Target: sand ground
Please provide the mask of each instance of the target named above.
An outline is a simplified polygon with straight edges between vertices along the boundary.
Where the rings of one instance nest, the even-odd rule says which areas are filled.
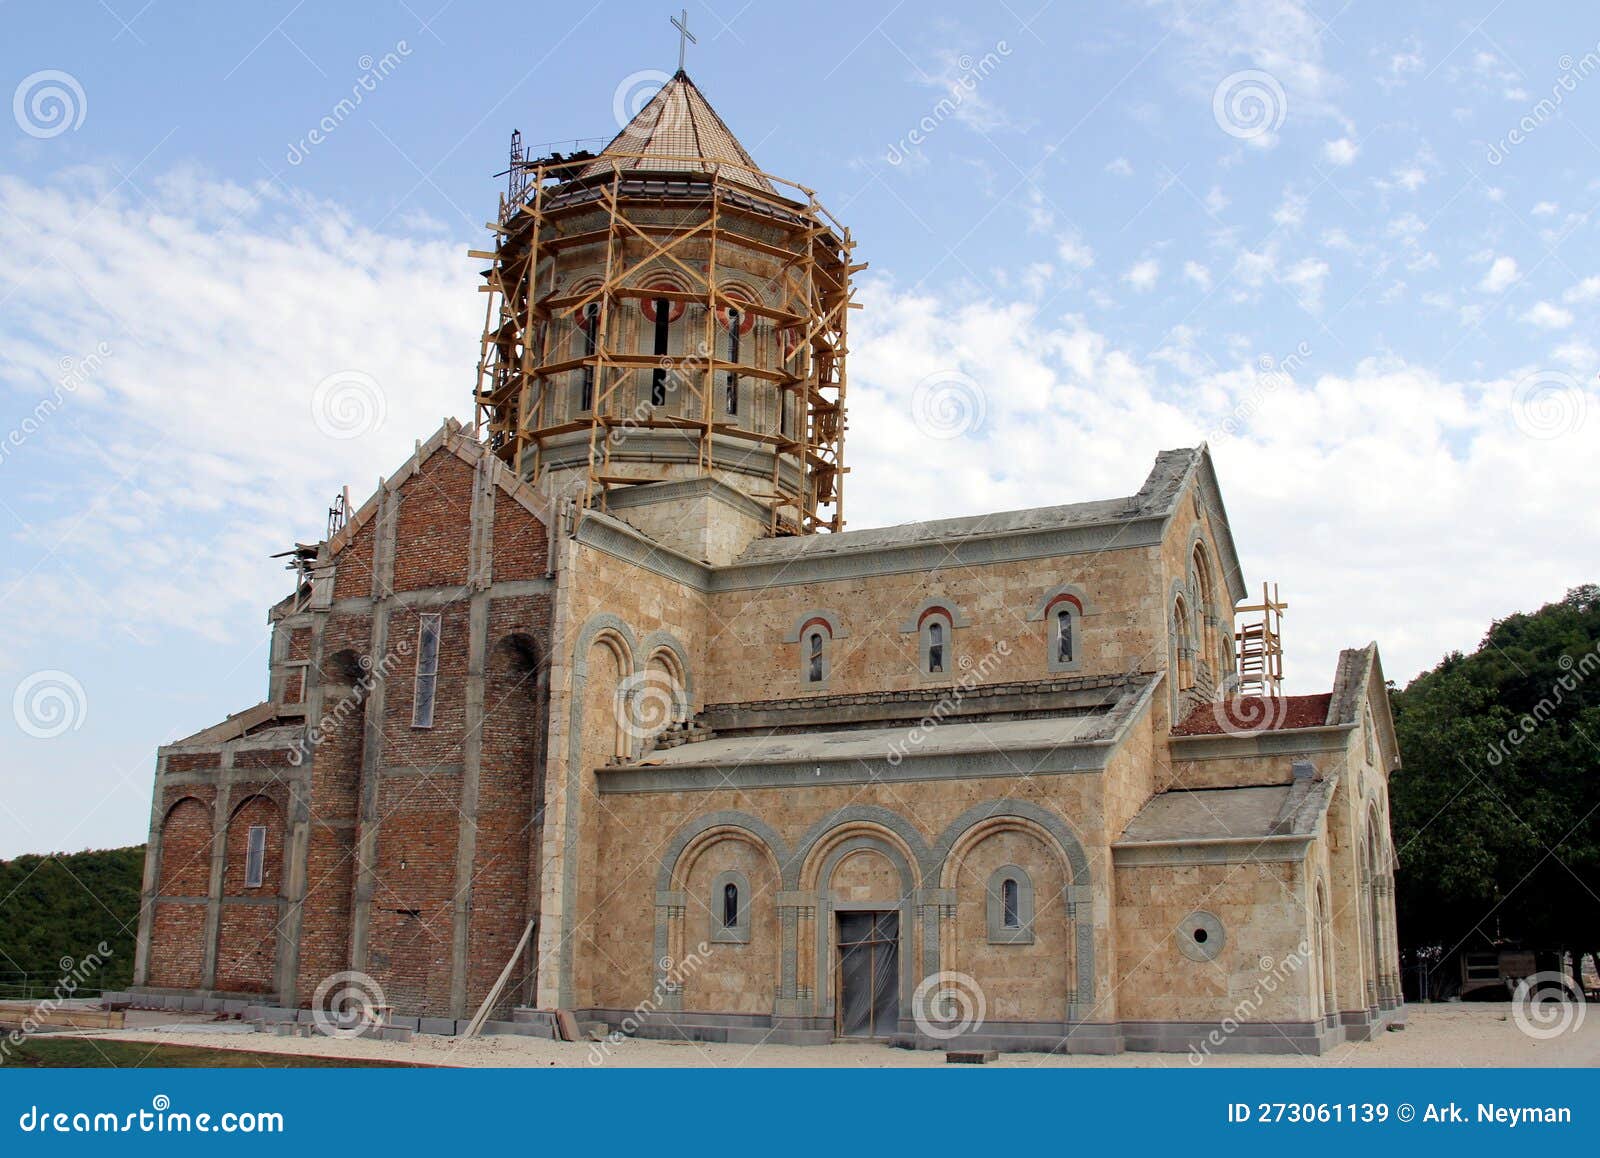
[[[683,1043],[624,1039],[614,1044],[560,1043],[525,1037],[497,1036],[468,1041],[419,1034],[410,1044],[351,1039],[282,1037],[246,1031],[239,1023],[202,1023],[176,1015],[130,1013],[130,1027],[120,1031],[84,1031],[83,1035],[153,1043],[164,1043],[470,1067],[614,1066],[635,1067],[910,1067],[945,1065],[941,1052],[900,1050],[872,1044],[838,1044],[825,1047]],[[1345,1044],[1319,1058],[1264,1056],[1216,1056],[1203,1064],[1222,1067],[1600,1067],[1600,1006],[1571,1007],[1583,1015],[1565,1033],[1542,1041],[1520,1030],[1509,1004],[1474,1003],[1409,1006],[1404,1030],[1384,1032],[1373,1042]],[[1000,1055],[998,1067],[1191,1067],[1189,1055],[1136,1053],[1105,1057],[1019,1053]]]

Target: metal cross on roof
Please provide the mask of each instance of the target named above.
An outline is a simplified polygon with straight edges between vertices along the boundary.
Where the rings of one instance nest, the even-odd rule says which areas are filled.
[[[686,43],[698,43],[697,39],[687,28],[687,10],[683,9],[679,17],[670,18],[672,25],[679,30],[680,36],[678,71],[683,73],[685,66]]]

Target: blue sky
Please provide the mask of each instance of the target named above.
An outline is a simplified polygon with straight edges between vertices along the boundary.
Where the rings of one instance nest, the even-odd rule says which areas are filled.
[[[1600,300],[1593,213],[1600,195],[1600,26],[1591,6],[1296,2],[1004,5],[695,5],[688,71],[764,168],[816,188],[870,260],[852,341],[849,513],[853,527],[1131,493],[1160,448],[1211,441],[1248,577],[1283,585],[1292,689],[1326,688],[1337,648],[1379,639],[1391,677],[1404,681],[1449,649],[1474,647],[1489,619],[1542,603],[1597,575],[1593,458],[1600,423],[1595,326]],[[448,413],[467,419],[481,308],[467,247],[484,247],[512,129],[534,146],[605,137],[677,60],[669,7],[654,5],[293,4],[108,3],[5,6],[0,95],[14,98],[0,129],[0,613],[4,619],[0,856],[142,840],[156,745],[204,727],[265,694],[265,607],[289,588],[269,553],[319,535],[328,499],[346,482],[359,499]],[[328,415],[327,382],[357,382],[361,414]]]

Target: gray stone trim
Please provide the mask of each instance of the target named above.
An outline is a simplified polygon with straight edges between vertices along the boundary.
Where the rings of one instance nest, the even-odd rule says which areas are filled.
[[[708,943],[748,944],[751,938],[751,931],[749,910],[751,893],[748,879],[738,870],[724,870],[713,879],[708,900],[709,924]],[[724,903],[723,895],[725,887],[731,883],[737,890],[736,915],[735,924],[730,927],[723,923]]]
[[[682,707],[686,709],[694,702],[692,670],[687,649],[675,635],[664,629],[655,629],[640,641],[636,665],[647,665],[650,657],[660,650],[669,650],[674,656],[684,679],[684,687],[680,689],[685,701]]]
[[[1346,751],[1350,734],[1358,725],[1352,724],[1263,731],[1251,734],[1172,735],[1167,737],[1173,759],[1190,760],[1231,759],[1255,756],[1297,756],[1309,753]]]
[[[1008,864],[997,868],[990,876],[985,887],[986,926],[988,943],[998,945],[1033,944],[1035,940],[1034,931],[1034,913],[1035,895],[1032,880],[1025,868],[1014,864]],[[1004,922],[1003,884],[1007,879],[1016,881],[1018,888],[1017,916],[1019,924],[1008,928]]]
[[[1003,752],[934,754],[907,753],[898,764],[891,764],[886,755],[882,761],[798,759],[794,761],[738,765],[685,765],[669,767],[616,767],[597,769],[599,794],[707,791],[732,788],[742,790],[875,783],[909,783],[932,780],[1019,777],[1019,766],[1026,766],[1031,777],[1102,771],[1116,746],[1116,740],[1098,740],[1071,744],[1010,748]]]
[[[920,968],[913,924],[915,895],[918,886],[917,873],[899,849],[877,834],[864,832],[847,838],[831,848],[819,868],[816,882],[815,965],[816,990],[813,996],[813,1014],[834,1018],[835,1004],[829,959],[834,949],[834,911],[878,911],[893,910],[898,912],[899,1002],[902,1009],[908,1009],[918,978],[925,974]],[[828,885],[839,861],[850,854],[870,848],[887,857],[901,878],[901,896],[897,901],[853,902],[836,902]],[[858,806],[895,816],[887,810],[871,806]],[[920,837],[913,849],[920,861]]]
[[[765,524],[771,519],[769,510],[744,493],[733,488],[715,478],[701,477],[692,479],[649,483],[618,489],[607,494],[604,501],[607,513],[704,496],[714,498],[740,513]]]
[[[573,647],[569,688],[570,707],[567,742],[561,887],[562,900],[559,929],[558,1008],[572,1008],[575,1002],[573,971],[574,904],[576,895],[582,786],[582,749],[584,692],[588,674],[588,653],[595,640],[606,630],[614,631],[628,648],[631,671],[622,673],[625,677],[638,670],[638,644],[633,632],[621,618],[608,611],[591,616],[579,630]]]
[[[782,638],[782,642],[792,644],[800,642],[802,630],[806,624],[815,619],[821,619],[827,623],[831,637],[835,639],[847,638],[849,634],[845,628],[843,616],[839,612],[826,608],[816,608],[801,613],[795,619],[791,628]]]
[[[951,626],[955,628],[967,627],[971,625],[970,618],[962,612],[954,600],[946,597],[936,597],[924,600],[901,625],[899,630],[903,634],[915,633],[919,630],[921,618],[926,612],[937,608],[946,611],[950,618]]]
[[[710,590],[717,592],[785,586],[966,567],[1160,545],[1165,518],[1159,515],[1121,519],[1020,533],[965,536],[953,541],[892,545],[869,550],[811,557],[799,554],[789,559],[732,564],[713,570]]]
[[[1153,841],[1136,844],[1113,844],[1111,849],[1115,865],[1192,865],[1283,862],[1297,862],[1303,860],[1315,834],[1256,836],[1202,840]]]
[[[1050,605],[1058,596],[1069,595],[1078,601],[1085,616],[1096,613],[1083,587],[1073,583],[1063,583],[1045,592],[1036,604],[1028,617],[1029,622],[1042,622]]]
[[[1226,930],[1220,919],[1215,914],[1201,910],[1192,913],[1179,922],[1173,933],[1174,942],[1178,950],[1184,957],[1197,962],[1207,962],[1215,960],[1220,954],[1226,943]]]
[[[972,806],[946,827],[930,853],[934,870],[929,879],[943,881],[952,851],[963,835],[977,825],[995,819],[1014,818],[1029,821],[1044,829],[1055,841],[1066,860],[1070,884],[1065,893],[1066,912],[1074,930],[1076,967],[1076,991],[1070,997],[1069,1017],[1076,1018],[1095,1007],[1094,945],[1095,923],[1090,863],[1081,841],[1061,817],[1030,801],[1000,798]]]
[[[663,854],[658,865],[657,892],[664,893],[671,889],[678,860],[691,842],[701,835],[716,828],[730,827],[743,829],[768,849],[778,867],[780,879],[786,879],[786,867],[791,857],[781,836],[769,825],[755,817],[736,811],[723,810],[704,814],[679,829]]]
[[[414,589],[395,593],[390,599],[392,605],[406,607],[434,606],[466,601],[469,597],[467,589],[458,584]],[[552,580],[536,579],[493,582],[486,584],[496,597],[505,598],[549,593],[553,588]],[[332,612],[344,614],[360,614],[371,611],[377,601],[368,596],[352,596],[340,599],[331,605]]]
[[[581,513],[571,534],[572,541],[600,551],[703,593],[710,590],[713,571],[709,565],[659,545],[625,522],[592,509]]]
[[[799,889],[803,867],[819,843],[834,830],[849,824],[873,824],[893,832],[904,841],[915,859],[918,875],[922,880],[937,876],[932,852],[918,830],[903,817],[889,809],[878,805],[855,804],[839,808],[811,825],[799,842],[784,868],[783,880],[785,889]],[[918,887],[920,880],[913,879],[906,882],[907,891]]]

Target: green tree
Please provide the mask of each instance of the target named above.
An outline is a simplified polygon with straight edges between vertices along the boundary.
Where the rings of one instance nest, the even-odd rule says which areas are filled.
[[[1600,588],[1589,585],[1570,590],[1562,601],[1494,623],[1478,649],[1469,655],[1454,653],[1392,697],[1404,766],[1390,786],[1398,856],[1397,905],[1402,948],[1412,953],[1450,954],[1507,939],[1537,950],[1593,953],[1600,948]]]

